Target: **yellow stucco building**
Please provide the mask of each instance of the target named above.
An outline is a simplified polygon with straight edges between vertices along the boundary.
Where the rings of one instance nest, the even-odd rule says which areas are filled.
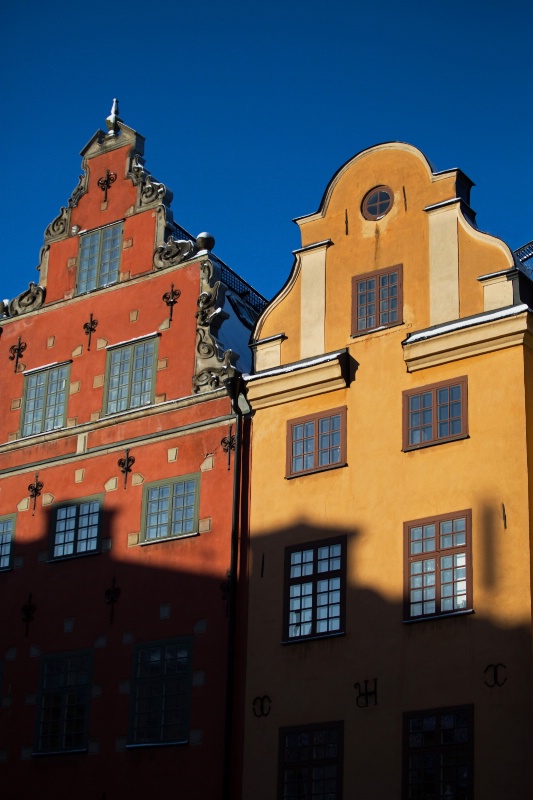
[[[458,169],[435,173],[421,151],[404,143],[388,143],[364,150],[334,175],[316,213],[297,219],[303,241],[287,283],[262,314],[254,333],[255,372],[247,377],[248,398],[253,410],[247,673],[243,797],[258,800],[309,798],[315,800],[425,798],[529,798],[531,789],[531,568],[530,549],[533,443],[533,283],[505,243],[477,230],[469,203],[471,181]]]

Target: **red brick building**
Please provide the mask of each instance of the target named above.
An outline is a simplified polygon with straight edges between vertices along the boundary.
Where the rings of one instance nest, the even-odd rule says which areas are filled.
[[[248,338],[265,300],[210,252],[215,242],[208,233],[193,238],[172,221],[170,192],[147,172],[143,158],[144,138],[122,122],[115,103],[105,131],[97,131],[83,150],[83,174],[68,203],[47,229],[40,259],[40,278],[4,309],[0,347],[4,375],[0,419],[0,541],[1,663],[0,756],[3,798],[39,797],[108,800],[154,796],[174,785],[175,795],[192,799],[230,797],[231,726],[239,520],[235,512],[241,486],[238,452],[243,428],[239,407],[239,372],[250,369]]]

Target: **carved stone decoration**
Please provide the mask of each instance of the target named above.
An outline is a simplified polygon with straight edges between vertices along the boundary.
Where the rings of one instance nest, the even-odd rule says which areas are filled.
[[[85,161],[84,159],[83,167],[84,171],[79,177],[78,183],[71,195],[68,201],[68,207],[73,208],[77,206],[80,199],[88,190],[88,170],[85,165]]]
[[[150,175],[146,175],[145,180],[141,183],[141,187],[139,201],[139,205],[143,206],[163,202],[167,194],[167,189],[165,185],[154,180]]]
[[[197,300],[198,310],[196,316],[199,325],[207,327],[211,325],[214,321],[215,317],[219,315],[221,311],[221,307],[215,308],[215,306],[220,287],[220,283],[218,280],[212,288],[202,292]]]
[[[160,246],[155,250],[153,258],[153,264],[156,269],[163,269],[167,267],[174,266],[180,263],[187,258],[193,255],[195,250],[194,243],[186,240],[176,240],[170,237],[165,244]]]
[[[223,321],[229,316],[223,309],[226,287],[220,280],[212,281],[216,276],[215,269],[211,261],[206,260],[201,263],[201,292],[197,302],[198,310],[196,314],[197,324],[197,337],[195,363],[195,373],[193,377],[193,392],[197,393],[214,390],[221,387],[236,374],[235,362],[239,356],[228,349],[224,351],[217,339],[216,335]]]
[[[70,213],[70,208],[61,207],[60,213],[48,226],[45,231],[44,238],[47,240],[63,236],[68,235],[69,231]]]
[[[43,304],[45,296],[45,288],[30,281],[29,288],[10,301],[9,306],[9,315],[13,317],[39,309]]]
[[[145,178],[147,174],[144,169],[144,159],[142,159],[137,152],[133,151],[132,155],[132,159],[130,163],[130,169],[127,175],[127,177],[131,179],[133,185],[139,185]]]
[[[49,244],[45,244],[40,248],[39,259],[39,264],[37,265],[37,269],[40,274],[39,278],[41,286],[46,286],[47,279],[48,273],[48,265],[50,246]]]
[[[197,330],[197,354],[204,359],[208,359],[217,355],[217,349],[215,343],[208,330],[199,327]]]

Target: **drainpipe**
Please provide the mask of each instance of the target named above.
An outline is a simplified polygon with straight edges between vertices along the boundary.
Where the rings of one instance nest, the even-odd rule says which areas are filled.
[[[237,606],[237,582],[239,547],[239,538],[241,518],[241,481],[242,459],[241,455],[242,445],[243,412],[248,413],[250,409],[242,391],[243,382],[241,377],[237,374],[228,384],[228,389],[231,399],[236,428],[235,435],[234,468],[230,569],[228,580],[228,635],[227,660],[226,696],[222,800],[231,800],[232,743],[233,731],[234,681],[235,669],[235,649]]]

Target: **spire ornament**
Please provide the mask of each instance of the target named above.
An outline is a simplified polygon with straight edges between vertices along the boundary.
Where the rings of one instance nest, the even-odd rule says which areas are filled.
[[[107,137],[112,137],[117,136],[120,131],[119,123],[119,112],[118,99],[114,98],[112,106],[110,115],[106,119],[106,125],[108,130]]]

